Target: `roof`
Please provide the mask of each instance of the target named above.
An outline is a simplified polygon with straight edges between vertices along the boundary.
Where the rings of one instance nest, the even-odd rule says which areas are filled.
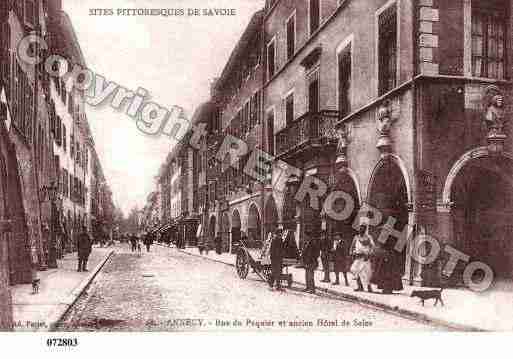
[[[210,101],[207,101],[201,104],[196,108],[192,118],[192,124],[196,124],[202,122],[206,119],[209,120],[208,116],[214,111],[216,107],[214,102]]]
[[[59,11],[57,21],[54,21],[49,27],[49,31],[51,32],[54,42],[51,44],[54,50],[58,51],[61,55],[66,57],[75,64],[78,64],[84,67],[86,67],[85,59],[73,26],[71,20],[66,12],[62,11]]]
[[[250,44],[255,35],[262,30],[262,26],[264,17],[264,11],[263,9],[256,12],[252,17],[248,25],[236,45],[229,58],[227,63],[224,68],[217,82],[216,87],[217,88],[223,87],[225,83],[230,77],[240,58],[246,55],[246,51],[245,51]]]

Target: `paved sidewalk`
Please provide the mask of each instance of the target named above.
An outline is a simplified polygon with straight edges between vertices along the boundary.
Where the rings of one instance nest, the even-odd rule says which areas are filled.
[[[33,294],[31,284],[17,285],[12,287],[14,330],[19,331],[48,331],[53,329],[56,323],[65,313],[92,280],[113,252],[112,249],[94,247],[88,262],[89,272],[77,272],[77,256],[76,252],[65,256],[62,260],[58,260],[58,268],[37,273],[41,281],[38,294]]]
[[[492,290],[482,293],[476,293],[466,289],[445,289],[442,296],[446,306],[433,306],[434,300],[426,301],[424,308],[417,298],[410,298],[411,291],[417,289],[429,289],[410,286],[406,287],[401,293],[391,295],[375,294],[364,292],[354,292],[353,288],[342,285],[335,286],[330,283],[322,283],[323,273],[317,270],[316,275],[316,284],[318,289],[344,298],[348,300],[375,307],[419,320],[447,326],[457,329],[466,330],[509,331],[513,330],[513,308],[512,304],[513,290],[513,283],[497,283]],[[235,256],[227,253],[217,255],[214,251],[210,251],[208,255],[202,254],[204,258],[231,265],[235,264]],[[289,273],[293,274],[294,281],[303,285],[305,281],[303,269],[289,267]],[[197,248],[188,248],[181,251],[193,255],[200,256]],[[350,285],[354,287],[355,283],[350,274],[349,277]],[[330,278],[334,279],[333,272]]]

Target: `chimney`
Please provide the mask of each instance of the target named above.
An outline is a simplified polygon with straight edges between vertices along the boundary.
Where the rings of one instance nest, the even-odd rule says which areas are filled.
[[[216,90],[216,88],[219,78],[215,78],[211,81],[210,86],[210,94],[211,98],[215,98]]]

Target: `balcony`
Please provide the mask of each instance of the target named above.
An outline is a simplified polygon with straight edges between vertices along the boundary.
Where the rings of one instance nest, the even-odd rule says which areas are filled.
[[[322,147],[328,145],[336,145],[337,141],[335,126],[339,118],[338,111],[322,111],[314,113],[309,112],[289,124],[283,129],[276,134],[276,155],[279,157],[290,157],[301,153],[315,147]]]

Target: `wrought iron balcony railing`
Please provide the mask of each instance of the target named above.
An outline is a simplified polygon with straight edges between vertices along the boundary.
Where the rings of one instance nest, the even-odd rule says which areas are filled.
[[[337,139],[335,126],[339,118],[338,111],[322,111],[313,113],[309,112],[300,117],[289,124],[283,129],[276,134],[276,156],[282,156],[291,152],[308,148],[310,145],[328,143]]]

